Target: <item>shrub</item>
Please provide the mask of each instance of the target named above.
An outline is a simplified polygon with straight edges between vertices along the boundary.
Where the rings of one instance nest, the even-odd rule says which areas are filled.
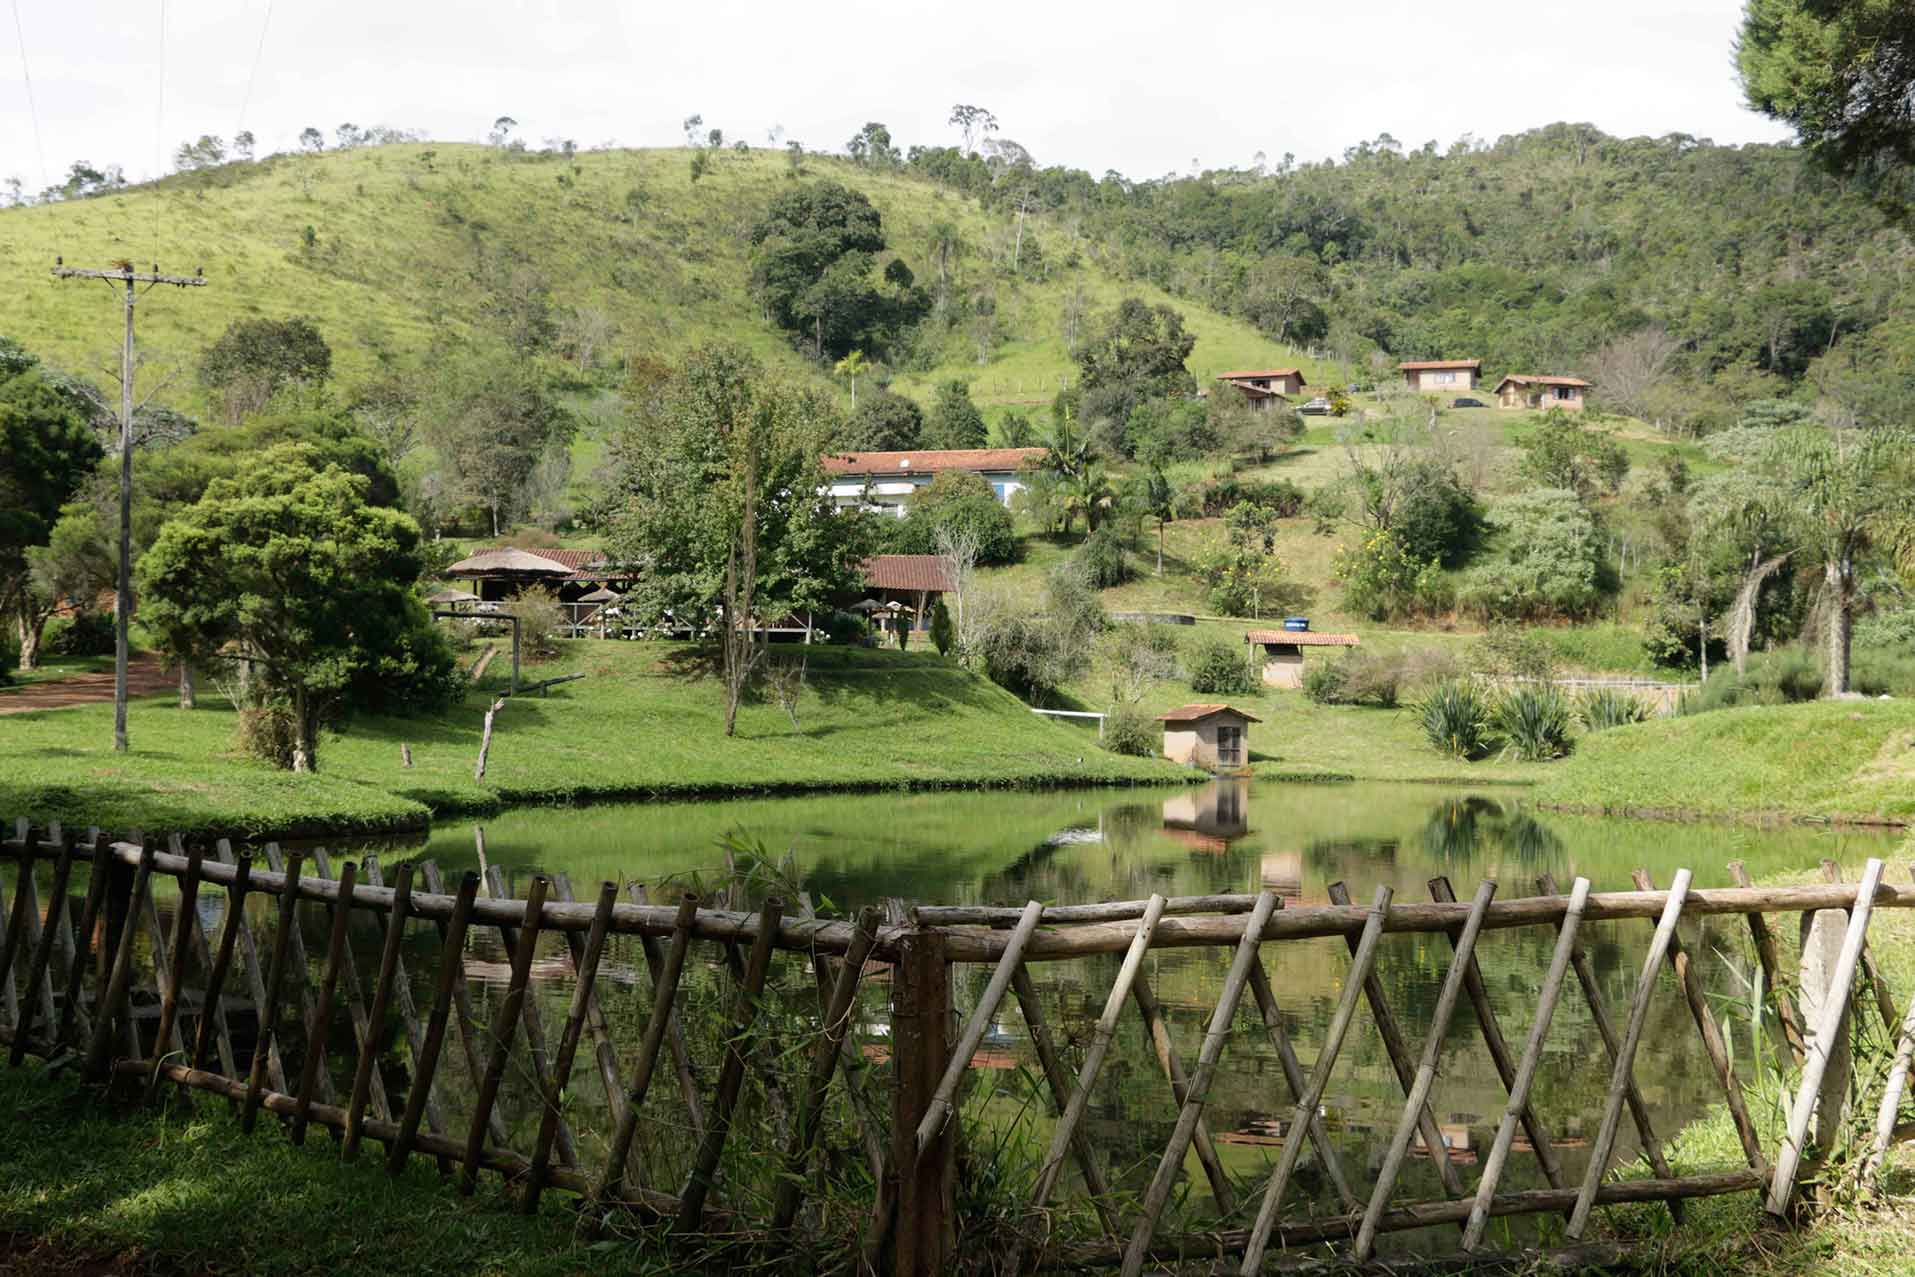
[[[1509,499],[1492,510],[1487,521],[1495,531],[1493,551],[1487,561],[1469,571],[1463,589],[1464,601],[1486,617],[1512,619],[1584,616],[1596,606],[1604,590],[1603,538],[1591,516],[1572,492],[1558,489],[1539,489]]]
[[[1245,503],[1263,508],[1276,518],[1295,518],[1304,508],[1306,493],[1294,483],[1282,479],[1263,482],[1241,480],[1236,475],[1226,475],[1187,486],[1179,494],[1177,504],[1178,518],[1216,517],[1237,505]]]
[[[949,611],[941,598],[933,605],[929,626],[930,639],[941,656],[948,656],[955,643],[955,628]]]
[[[1003,565],[1015,561],[1019,548],[1013,516],[994,493],[988,481],[977,475],[952,471],[939,474],[932,483],[912,498],[907,516],[900,520],[877,520],[886,551],[903,554],[938,554],[938,532],[947,528],[976,534],[979,565]]]
[[[1915,696],[1915,642],[1893,646],[1854,648],[1851,664],[1851,686],[1854,691],[1869,696]]]
[[[1440,683],[1415,707],[1420,724],[1430,745],[1440,752],[1464,760],[1478,758],[1487,752],[1490,740],[1487,709],[1481,692],[1472,680],[1458,678]]]
[[[1347,671],[1342,661],[1330,661],[1307,665],[1302,680],[1302,689],[1306,697],[1314,703],[1332,705],[1349,703],[1347,692]]]
[[[1553,678],[1557,671],[1556,648],[1543,633],[1516,625],[1496,624],[1471,646],[1470,661],[1472,668],[1481,673],[1545,680]]]
[[[1109,588],[1124,584],[1132,575],[1132,570],[1121,536],[1111,524],[1106,523],[1090,534],[1079,548],[1074,556],[1087,583],[1096,588]]]
[[[557,653],[557,639],[568,618],[554,591],[540,587],[528,588],[507,606],[509,614],[518,618],[521,653],[526,661],[537,662]]]
[[[1361,649],[1353,649],[1346,652],[1337,663],[1343,668],[1345,694],[1351,703],[1369,703],[1384,708],[1394,708],[1397,704],[1401,677],[1399,659],[1396,655]]]
[[[1190,684],[1194,692],[1205,694],[1249,694],[1257,689],[1258,679],[1243,649],[1226,639],[1206,639],[1197,645],[1189,660]]]
[[[1118,754],[1150,758],[1158,752],[1161,737],[1160,724],[1137,705],[1119,705],[1111,710],[1104,720],[1103,741],[1105,749]]]
[[[270,764],[282,770],[291,768],[297,736],[297,726],[294,713],[284,704],[269,704],[263,706],[241,707],[237,713],[234,731],[234,744],[241,754]]]
[[[1179,651],[1173,626],[1149,623],[1123,623],[1112,627],[1105,642],[1107,659],[1111,670],[1112,696],[1117,703],[1136,703],[1157,683],[1177,676],[1180,670]]]
[[[1884,647],[1900,647],[1906,650],[1915,650],[1915,606],[1892,611],[1876,612],[1857,620],[1854,627],[1852,638],[1855,648]]]
[[[1417,560],[1397,535],[1388,531],[1372,532],[1361,544],[1340,549],[1335,556],[1333,570],[1342,583],[1348,608],[1380,621],[1442,611],[1453,603],[1454,592],[1436,559]]]
[[[84,657],[108,655],[115,651],[115,627],[113,617],[103,612],[83,611],[51,623],[48,628],[43,647],[46,654],[65,657]]]
[[[823,625],[828,641],[834,644],[861,645],[868,635],[868,626],[865,620],[857,614],[843,611],[834,611],[824,619]]]
[[[1492,717],[1493,726],[1505,741],[1505,752],[1525,761],[1541,761],[1566,755],[1571,747],[1571,709],[1567,698],[1554,686],[1530,685],[1509,689],[1497,700]]]
[[[1597,687],[1589,690],[1583,695],[1578,705],[1578,716],[1588,731],[1598,731],[1645,721],[1648,712],[1640,698],[1620,688]]]

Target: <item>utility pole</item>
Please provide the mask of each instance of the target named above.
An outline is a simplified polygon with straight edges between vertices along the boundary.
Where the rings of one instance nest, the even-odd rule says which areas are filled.
[[[132,606],[130,578],[132,477],[135,349],[134,326],[135,305],[140,295],[161,284],[184,287],[205,286],[202,272],[192,277],[161,275],[157,263],[151,273],[136,273],[130,261],[123,260],[110,270],[86,270],[64,267],[63,258],[56,258],[55,276],[61,278],[90,278],[123,284],[124,329],[121,380],[119,527],[116,591],[115,694],[114,751],[123,753],[129,750],[127,723],[128,681],[128,624]]]

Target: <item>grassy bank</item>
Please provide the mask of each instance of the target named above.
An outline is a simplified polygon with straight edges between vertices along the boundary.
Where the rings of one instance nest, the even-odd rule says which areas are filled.
[[[1827,701],[1796,705],[1748,707],[1659,720],[1584,737],[1573,756],[1554,767],[1534,794],[1538,802],[1551,806],[1617,813],[1718,818],[1819,818],[1906,823],[1915,819],[1915,703],[1900,701]]]
[[[527,672],[530,679],[583,672],[584,680],[509,701],[499,715],[484,781],[473,780],[484,711],[505,681],[494,673],[460,707],[432,719],[360,718],[321,739],[318,774],[299,777],[235,755],[232,713],[219,701],[185,713],[163,698],[135,703],[130,716],[131,754],[112,754],[110,704],[23,714],[0,719],[0,814],[124,828],[270,833],[421,827],[435,814],[484,811],[515,803],[852,789],[1067,785],[1166,782],[1188,774],[1163,760],[1123,758],[1100,750],[1093,735],[1032,715],[1015,697],[931,653],[814,648],[796,725],[776,704],[749,703],[740,710],[736,737],[723,737],[721,687],[688,650],[672,645],[582,641],[566,645],[564,656]],[[413,766],[401,766],[401,745],[410,746]]]

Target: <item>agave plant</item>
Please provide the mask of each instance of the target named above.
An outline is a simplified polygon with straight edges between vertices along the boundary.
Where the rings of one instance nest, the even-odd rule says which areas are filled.
[[[1504,752],[1525,761],[1542,761],[1567,754],[1571,747],[1572,712],[1569,702],[1562,692],[1553,686],[1516,686],[1499,698],[1492,717],[1493,725],[1505,742]]]
[[[1593,732],[1644,721],[1647,716],[1647,711],[1641,700],[1623,689],[1611,687],[1596,687],[1585,693],[1578,706],[1579,717],[1587,729]]]
[[[1475,682],[1465,679],[1451,679],[1438,684],[1414,707],[1429,743],[1438,751],[1460,759],[1473,759],[1487,753],[1490,741],[1487,705]]]

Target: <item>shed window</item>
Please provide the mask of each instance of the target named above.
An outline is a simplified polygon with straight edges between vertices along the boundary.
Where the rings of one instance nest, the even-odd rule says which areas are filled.
[[[1218,757],[1220,765],[1238,766],[1243,763],[1243,727],[1225,724],[1218,727]]]
[[[1434,381],[1438,384],[1451,384],[1455,382],[1456,378],[1456,374],[1452,371],[1439,371],[1434,374]]]

